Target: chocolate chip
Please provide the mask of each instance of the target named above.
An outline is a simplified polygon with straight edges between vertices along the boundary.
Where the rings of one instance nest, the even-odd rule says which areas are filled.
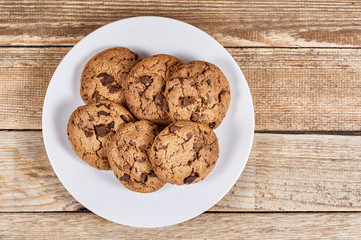
[[[169,106],[167,101],[165,100],[167,99],[163,99],[163,109],[168,112],[169,110]]]
[[[193,161],[189,160],[191,161],[188,161],[187,165],[190,166],[192,165]]]
[[[193,133],[189,132],[186,134],[186,139],[189,140],[193,135]]]
[[[144,91],[138,91],[138,95],[141,96],[143,95]]]
[[[146,151],[147,149],[147,145],[143,145],[145,144],[141,145],[140,144],[139,149],[141,151]]]
[[[145,158],[143,157],[134,157],[134,161],[139,162],[137,163],[141,163],[145,162]]]
[[[178,79],[181,84],[185,83],[184,82],[184,78],[179,77]]]
[[[158,176],[154,173],[153,169],[148,175],[151,177],[156,177]]]
[[[193,149],[198,152],[202,149],[202,145],[199,143],[195,142],[194,144],[193,142]]]
[[[104,136],[109,132],[107,126],[103,124],[102,124],[95,126],[95,132],[97,136]]]
[[[149,76],[143,76],[140,78],[140,82],[146,86],[147,87],[151,85],[153,81],[151,77]]]
[[[174,86],[173,86],[169,88],[168,87],[168,92],[171,92],[174,88]]]
[[[209,79],[206,81],[209,86],[211,85],[211,80]]]
[[[130,176],[129,175],[125,173],[125,174],[118,179],[121,181],[126,181],[126,182],[130,180]]]
[[[158,94],[155,96],[154,95],[154,100],[156,104],[161,106],[162,104],[163,106],[163,101],[165,97],[164,96],[164,95],[160,93]]]
[[[204,134],[206,135],[210,134],[206,131],[204,131]]]
[[[101,78],[100,81],[101,82],[103,86],[105,86],[113,82],[114,82],[114,78],[110,75],[106,73],[102,73],[100,74],[96,77]]]
[[[127,162],[123,167],[125,170],[129,170],[131,167]]]
[[[141,173],[140,178],[142,182],[145,182],[147,177],[147,174],[143,173]]]
[[[126,116],[122,115],[120,117],[124,122],[129,123],[130,122],[128,118]]]
[[[199,113],[193,112],[191,116],[191,119],[190,120],[194,122],[197,122],[199,119]]]
[[[221,102],[222,96],[226,94],[227,92],[228,91],[223,90],[218,94],[218,98],[219,102]]]
[[[216,123],[214,122],[210,123],[209,122],[209,127],[212,128],[214,128],[216,125]]]
[[[100,110],[102,111],[100,111],[97,113],[99,118],[100,115],[108,116],[111,114],[107,112]]]
[[[184,181],[185,184],[189,184],[193,182],[195,181],[193,180],[196,180],[199,176],[199,174],[198,173],[194,173],[194,175],[191,175],[185,178]]]
[[[197,81],[195,81],[193,80],[190,84],[190,86],[194,86],[197,85]]]
[[[116,84],[108,86],[108,89],[109,93],[114,93],[119,91],[120,89],[120,85],[119,84]]]
[[[199,152],[195,152],[197,153],[194,153],[193,157],[193,161],[197,160],[199,157]]]
[[[192,96],[188,96],[186,97],[181,97],[179,98],[180,102],[181,105],[183,106],[187,106],[194,103],[195,102],[195,98]]]
[[[173,133],[178,130],[182,128],[181,127],[176,125],[171,125],[169,128],[170,133]]]
[[[199,107],[198,106],[195,110],[195,112],[199,113],[200,111]]]
[[[115,128],[114,127],[115,124],[113,120],[112,122],[111,122],[107,125],[109,129]]]
[[[135,142],[132,140],[130,140],[129,143],[130,145],[135,146],[136,146],[136,142]]]
[[[101,96],[97,90],[95,90],[92,96],[93,99],[99,100],[101,97]]]
[[[87,137],[91,137],[93,134],[93,132],[86,129],[84,129],[85,136]]]
[[[121,166],[117,164],[114,165],[120,170],[123,170]]]
[[[202,104],[207,105],[208,105],[208,101],[205,101],[207,100],[203,97],[201,97],[201,100]]]
[[[136,125],[135,127],[136,131],[140,131],[141,130],[139,125]]]
[[[83,125],[83,120],[81,119],[79,119],[79,125]]]

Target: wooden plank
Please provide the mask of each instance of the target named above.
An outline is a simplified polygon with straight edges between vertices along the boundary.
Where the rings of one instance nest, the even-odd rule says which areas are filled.
[[[91,213],[33,213],[0,213],[0,237],[6,239],[94,239],[211,239],[358,239],[361,234],[361,213],[317,213],[289,214],[285,213],[263,214],[258,213],[228,214],[219,214],[211,213],[203,214],[186,222],[176,225],[167,227],[151,229],[136,229],[132,227],[125,226],[114,223],[101,218]]]
[[[256,130],[263,131],[361,131],[361,49],[321,49],[243,48],[244,49],[230,48],[228,50],[238,63],[245,75],[251,90],[255,107]],[[66,53],[71,48],[0,48],[0,103],[0,129],[40,129],[42,104],[48,83],[56,67]]]
[[[361,5],[359,1],[340,0],[324,1],[314,0],[305,2],[300,0],[272,1],[260,1],[204,0],[191,2],[182,0],[142,1],[108,1],[100,5],[98,1],[43,1],[36,4],[31,1],[19,1],[5,0],[0,3],[1,12],[0,19],[0,45],[73,45],[90,32],[108,23],[124,18],[138,16],[160,16],[174,18],[195,25],[210,34],[225,46],[251,46],[304,47],[361,47]]]
[[[361,148],[360,150],[361,136],[315,135],[266,134],[256,134],[252,151],[246,167],[239,180],[225,197],[210,210],[214,211],[361,211]],[[41,132],[25,131],[0,131],[0,212],[21,211],[78,211],[82,206],[68,194],[55,175],[46,156],[42,141]]]

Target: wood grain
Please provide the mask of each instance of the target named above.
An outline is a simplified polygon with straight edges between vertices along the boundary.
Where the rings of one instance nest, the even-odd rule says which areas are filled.
[[[0,19],[0,45],[73,45],[90,32],[108,23],[124,18],[138,16],[160,16],[174,18],[195,25],[210,34],[225,46],[317,47],[361,47],[361,4],[357,1],[342,0],[324,1],[314,0],[305,2],[300,0],[296,1],[289,0],[283,1],[254,1],[212,0],[190,1],[180,0],[172,1],[168,0],[156,1],[102,1],[101,6],[97,0],[87,1],[17,1],[5,0],[0,3],[1,12]]]
[[[236,60],[243,71],[250,87],[255,107],[256,131],[361,131],[361,49],[302,49],[262,48],[258,49],[250,48],[229,48],[228,50]],[[0,103],[0,129],[41,129],[41,115],[43,100],[48,83],[56,67],[70,48],[0,48]]]
[[[30,213],[0,213],[0,217],[2,224],[0,226],[0,238],[9,239],[97,239],[211,239],[358,239],[361,234],[361,213],[332,213],[286,214],[282,213],[266,214],[247,213],[239,214],[222,214],[206,213],[188,221],[177,225],[167,227],[151,229],[138,229],[113,223],[97,216],[91,213],[70,213],[66,214]]]
[[[313,135],[265,134],[256,134],[252,151],[246,167],[239,180],[225,197],[210,210],[214,211],[361,211],[361,148],[360,150],[361,136]],[[49,163],[43,146],[41,132],[27,131],[0,131],[0,211],[4,212],[19,211],[77,211],[83,207],[68,194],[55,175]]]

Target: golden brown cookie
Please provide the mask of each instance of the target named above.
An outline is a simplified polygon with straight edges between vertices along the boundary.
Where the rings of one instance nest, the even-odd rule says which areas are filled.
[[[170,125],[157,135],[151,148],[150,151],[149,157],[156,175],[163,181],[179,185],[195,183],[203,179],[211,172],[215,165],[218,158],[219,151],[218,140],[214,132],[207,126],[203,124],[191,122],[177,122]]]
[[[72,114],[68,122],[67,130],[68,138],[72,145],[73,149],[77,155],[91,166],[101,170],[109,170],[110,168],[107,156],[107,149],[110,139],[113,135],[116,129],[118,129],[122,124],[134,121],[134,117],[123,107],[118,104],[105,101],[94,103],[78,107]]]
[[[155,55],[141,61],[131,70],[127,78],[127,90],[125,93],[126,102],[131,112],[139,119],[143,119],[151,121],[158,124],[167,124],[171,122],[168,117],[167,113],[163,107],[165,103],[164,95],[163,94],[166,82],[167,82],[169,77],[173,70],[180,66],[183,62],[176,57],[164,54],[158,54],[160,55]]]
[[[212,64],[207,62],[197,61],[192,61],[184,64],[173,73],[166,85],[165,94],[169,110],[169,116],[172,122],[181,121],[190,121],[203,123],[214,129],[218,127],[226,115],[230,102],[231,97],[229,84],[226,78],[219,68]]]
[[[165,184],[155,174],[149,160],[148,153],[154,139],[158,132],[157,130],[158,126],[148,121],[144,120],[126,124],[121,127],[114,136],[109,146],[108,152],[109,162],[114,173],[118,180],[127,188],[133,191],[144,193],[154,192],[161,188]]]
[[[119,47],[108,49],[99,53],[89,60],[82,73],[80,93],[83,100],[86,104],[97,101],[106,100],[115,102],[125,106],[125,99],[124,94],[126,82],[125,81],[128,74],[132,67],[134,67],[141,59],[139,55],[126,48]]]

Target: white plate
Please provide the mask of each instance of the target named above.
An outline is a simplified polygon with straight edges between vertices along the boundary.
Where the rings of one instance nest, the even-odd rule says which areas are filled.
[[[170,225],[182,222],[192,218],[204,212],[218,202],[232,187],[239,177],[245,166],[252,145],[254,129],[254,116],[252,100],[247,83],[240,69],[229,53],[214,39],[199,29],[183,22],[171,19],[158,17],[136,17],[113,22],[98,29],[87,36],[72,48],[58,66],[49,84],[43,106],[43,134],[45,146],[51,164],[56,174],[64,186],[82,205],[101,217],[120,224],[139,227],[157,227]],[[95,54],[105,49],[116,46],[127,47],[137,52],[143,57],[161,53],[175,55],[184,61],[203,60],[208,61],[218,66],[223,72],[229,81],[231,92],[231,103],[226,117],[220,126],[215,131],[219,139],[220,151],[220,157],[214,169],[206,179],[198,183],[185,186],[179,186],[167,184],[157,192],[146,194],[137,193],[128,190],[120,184],[111,171],[100,171],[93,168],[78,158],[72,149],[67,137],[67,122],[71,114],[78,106],[83,105],[79,92],[81,72],[87,61]]]

